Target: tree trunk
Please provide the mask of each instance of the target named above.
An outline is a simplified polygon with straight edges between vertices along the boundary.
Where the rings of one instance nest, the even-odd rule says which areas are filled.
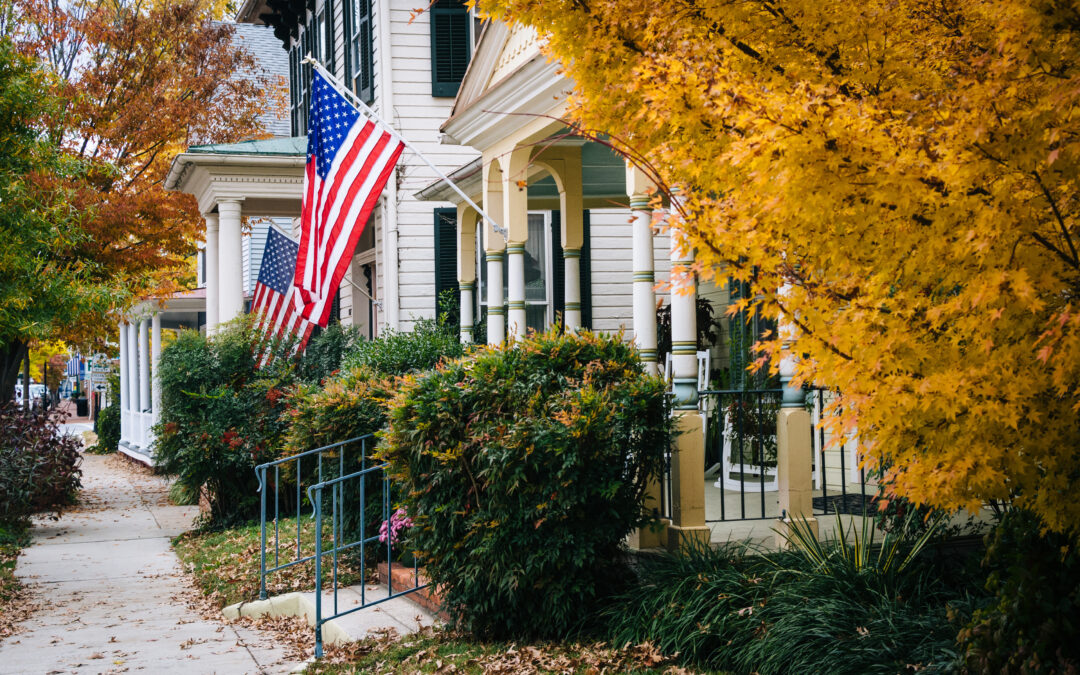
[[[14,340],[0,348],[0,405],[11,402],[15,395],[15,388],[19,373],[28,354],[27,343],[21,340]]]

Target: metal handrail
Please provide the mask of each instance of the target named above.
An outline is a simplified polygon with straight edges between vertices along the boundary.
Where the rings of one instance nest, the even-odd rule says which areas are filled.
[[[255,469],[260,497],[260,599],[267,599],[266,580],[268,574],[285,569],[313,559],[314,555],[302,556],[301,541],[301,486],[302,463],[305,458],[314,456],[318,458],[317,470],[318,482],[323,482],[323,456],[330,451],[341,448],[338,454],[339,475],[344,473],[345,465],[345,447],[359,443],[361,469],[366,468],[367,441],[374,438],[374,434],[366,434],[258,465]],[[273,523],[275,537],[273,566],[267,566],[267,475],[269,470],[273,468],[275,487],[280,486],[280,467],[289,463],[296,463],[296,523],[295,558],[284,563],[280,562],[280,509],[279,490],[275,489]]]
[[[365,569],[365,554],[364,545],[376,542],[381,535],[364,536],[366,521],[365,477],[383,471],[382,517],[388,525],[391,518],[390,503],[390,480],[384,475],[389,462],[383,462],[374,466],[310,486],[307,490],[307,495],[313,506],[316,523],[315,530],[315,648],[315,658],[323,657],[322,627],[328,621],[351,614],[427,587],[427,583],[420,584],[418,563],[413,564],[413,586],[394,592],[392,555],[393,543],[391,535],[386,537],[387,587],[387,597],[368,602],[365,583],[360,585],[361,600],[359,605],[345,610],[339,609],[338,584],[338,554],[359,546],[360,568]],[[359,480],[361,525],[359,539],[349,542],[343,542],[344,536],[338,504],[344,497],[344,483],[352,480]],[[333,613],[324,617],[322,591],[323,586],[322,559],[327,554],[332,555],[333,567]],[[332,548],[326,552],[322,546],[323,492],[329,488],[332,496]]]

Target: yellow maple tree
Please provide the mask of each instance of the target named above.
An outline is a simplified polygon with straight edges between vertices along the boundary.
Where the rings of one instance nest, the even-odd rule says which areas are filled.
[[[1047,0],[882,1],[578,0],[476,0],[482,13],[536,27],[574,85],[569,121],[584,131],[609,134],[618,148],[639,160],[662,184],[683,189],[685,228],[698,253],[696,271],[702,280],[750,282],[758,297],[743,302],[769,315],[791,317],[799,328],[790,349],[799,356],[798,378],[841,391],[842,426],[858,428],[869,465],[887,468],[890,490],[919,502],[950,509],[977,509],[985,500],[1007,499],[1038,514],[1047,528],[1080,537],[1080,502],[1072,498],[1080,471],[1080,263],[1077,220],[1080,149],[1080,12],[1074,4]],[[777,368],[782,348],[776,339],[760,344],[770,367]]]

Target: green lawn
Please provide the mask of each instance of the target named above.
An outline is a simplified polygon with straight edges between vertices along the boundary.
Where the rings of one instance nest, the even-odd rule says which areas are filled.
[[[217,531],[192,531],[183,534],[173,540],[173,545],[182,562],[194,576],[200,590],[222,607],[238,602],[259,599],[260,529],[258,522],[241,527]],[[309,591],[314,589],[314,562],[309,561],[268,575],[267,583],[268,595],[275,595],[295,591]],[[279,530],[280,534],[279,563],[283,564],[296,558],[296,519],[281,519]],[[348,585],[359,582],[362,577],[359,566],[349,559],[339,557],[338,584]],[[301,517],[301,557],[314,554],[314,522],[309,518]],[[323,580],[325,585],[332,581],[331,560],[328,555],[323,559],[324,569]],[[273,533],[272,529],[267,532],[268,557],[267,566],[272,566],[274,562],[272,555]],[[330,547],[329,533],[324,528],[324,546]]]

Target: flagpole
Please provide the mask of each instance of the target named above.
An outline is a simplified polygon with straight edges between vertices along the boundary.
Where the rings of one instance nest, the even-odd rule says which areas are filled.
[[[374,111],[319,62],[309,54],[303,59],[302,63],[309,63],[327,79],[338,92],[352,100],[355,105],[371,119],[379,124],[387,132],[415,154],[461,197],[465,202],[477,211],[479,215],[491,225],[493,230],[504,238],[508,242],[509,231],[497,223],[448,177],[412,144],[378,116]]]

